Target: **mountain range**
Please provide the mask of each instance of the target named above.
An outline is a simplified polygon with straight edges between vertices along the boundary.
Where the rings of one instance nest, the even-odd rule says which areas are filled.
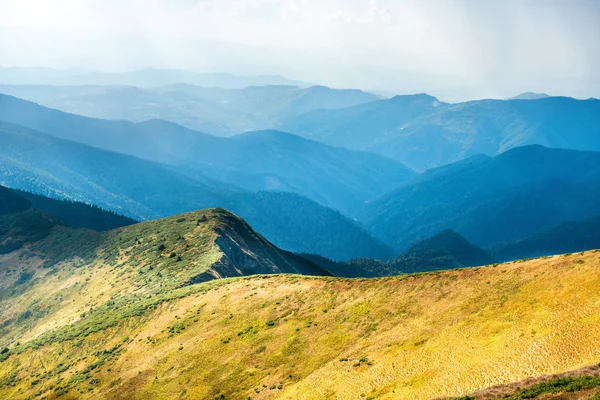
[[[312,110],[342,108],[377,100],[378,96],[358,90],[341,90],[320,86],[303,87],[293,86],[253,86],[236,89],[197,86],[181,83],[148,88],[129,86],[42,86],[0,85],[0,92],[39,103],[48,107],[89,117],[137,122],[159,119],[170,121],[195,130],[204,131],[219,136],[229,136],[246,131],[266,129],[274,126],[283,118],[301,114]]]
[[[424,239],[446,229],[452,229],[463,236],[474,245],[486,248],[522,239],[538,231],[551,228],[564,222],[595,217],[600,214],[600,153],[573,150],[551,149],[535,145],[512,149],[495,157],[477,156],[423,173],[416,180],[367,203],[357,215],[367,228],[398,251],[419,239]]]
[[[172,165],[185,170],[192,175],[203,175],[238,186],[254,190],[283,190],[304,195],[324,205],[346,212],[367,200],[413,178],[417,174],[400,164],[373,154],[334,148],[295,136],[275,131],[252,132],[230,138],[220,138],[185,128],[176,124],[155,120],[137,124],[123,121],[110,121],[83,117],[50,109],[13,97],[0,95],[0,120],[27,127],[58,137],[100,148]]]
[[[480,154],[493,156],[518,146],[538,144],[548,147],[600,151],[600,99],[581,100],[528,93],[506,100],[479,100],[453,104],[445,103],[428,94],[402,95],[383,100],[376,95],[358,90],[341,90],[324,87],[266,86],[229,89],[181,84],[170,84],[151,88],[124,86],[36,86],[0,85],[0,92],[31,100],[52,108],[97,118],[138,122],[162,119],[196,130],[219,136],[230,136],[248,131],[275,129],[291,133],[332,146],[371,152],[396,161],[418,171],[440,166]]]
[[[600,99],[579,100],[565,97],[550,97],[531,100],[483,100],[452,104],[442,103],[432,96],[420,94],[381,100],[338,110],[317,110],[285,119],[277,128],[332,145],[373,152],[393,159],[419,171],[448,164],[479,154],[493,156],[518,146],[538,144],[548,147],[594,151],[600,151]]]
[[[488,265],[496,262],[495,258],[488,252],[471,244],[462,236],[451,230],[445,230],[429,238],[418,241],[403,253],[388,261],[373,259],[356,259],[344,262],[334,261],[317,255],[301,254],[306,258],[311,260],[336,276],[343,277],[372,277],[393,276],[402,274],[423,272]],[[599,243],[594,238],[586,242],[578,238],[571,242],[580,248],[582,244],[589,245],[593,243]],[[515,248],[499,249],[499,253],[505,252],[512,254]],[[529,242],[521,247],[530,249]]]
[[[512,149],[492,158],[480,155],[419,174],[394,161],[366,152],[333,147],[286,133],[274,130],[250,132],[229,138],[220,138],[160,120],[136,123],[88,118],[51,109],[9,96],[0,95],[0,120],[11,121],[3,124],[6,152],[3,169],[9,173],[2,182],[10,186],[56,197],[85,201],[139,219],[156,218],[207,207],[225,207],[244,217],[266,237],[287,250],[316,254],[340,261],[361,258],[389,259],[401,254],[416,242],[450,229],[465,237],[468,241],[491,252],[566,222],[592,218],[600,214],[597,204],[599,181],[597,153],[528,146]],[[503,250],[501,260],[514,259],[522,250],[512,255]],[[12,124],[22,124],[34,129],[45,129],[43,134]],[[96,160],[96,165],[82,165],[82,159]],[[70,143],[56,142],[58,138],[69,139]],[[121,154],[102,152],[98,149],[110,150]],[[420,96],[422,101],[429,102],[428,96]],[[78,146],[74,141],[95,147]],[[357,217],[358,223],[345,216]]]
[[[70,86],[77,85],[99,85],[103,86],[122,85],[148,87],[182,83],[210,87],[235,88],[242,88],[250,86],[279,85],[310,86],[306,83],[276,75],[266,75],[248,76],[223,73],[212,73],[183,70],[152,68],[122,72],[101,72],[86,70],[64,70],[40,67],[0,67],[0,82],[5,84]]]
[[[481,100],[450,105],[426,94],[382,98],[362,91],[333,89],[275,77],[248,77],[159,70],[107,74],[51,69],[0,69],[0,104],[0,399],[277,399],[600,400],[600,294],[600,167],[599,102],[528,93],[506,100]],[[65,86],[13,85],[24,82]]]
[[[392,254],[389,249],[371,236],[355,222],[334,210],[320,205],[302,196],[286,192],[249,191],[216,181],[197,172],[187,174],[178,168],[96,148],[60,139],[25,128],[6,123],[0,123],[0,144],[3,149],[0,159],[1,183],[7,186],[53,197],[82,201],[137,219],[146,219],[167,216],[208,207],[225,207],[244,217],[263,234],[287,250],[320,254],[339,260],[363,257],[388,258]]]

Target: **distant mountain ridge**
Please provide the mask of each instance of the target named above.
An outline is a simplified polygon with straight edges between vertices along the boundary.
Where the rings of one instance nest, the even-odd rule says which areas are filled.
[[[526,237],[541,229],[548,229],[563,222],[592,217],[600,214],[600,152],[588,152],[572,150],[551,149],[535,145],[512,149],[493,158],[478,156],[453,164],[428,171],[413,181],[379,198],[369,202],[357,215],[373,233],[399,251],[420,239],[425,238],[446,229],[455,230],[476,246],[485,248]]]
[[[205,132],[219,136],[230,136],[245,131],[267,129],[273,128],[283,118],[301,114],[316,109],[336,109],[378,100],[378,96],[358,90],[347,89],[343,90],[319,86],[302,87],[285,85],[253,86],[237,89],[226,89],[218,87],[205,87],[179,83],[152,87],[118,86],[86,86],[0,85],[0,92],[39,103],[48,107],[89,117],[116,120],[128,120],[134,122],[141,122],[154,119],[162,119],[180,124],[188,128]]]
[[[496,262],[495,258],[488,252],[471,244],[462,236],[451,230],[445,230],[428,238],[418,241],[407,250],[398,256],[388,261],[371,259],[356,259],[344,262],[337,262],[318,256],[302,254],[304,258],[308,258],[339,277],[371,277],[392,276],[410,273],[428,272],[449,269],[473,267],[492,264]]]
[[[147,87],[180,83],[184,83],[210,87],[239,88],[250,86],[279,85],[310,86],[306,82],[288,79],[277,75],[265,75],[247,76],[224,73],[212,73],[183,70],[150,68],[124,72],[99,72],[79,70],[61,70],[49,68],[0,67],[0,83],[6,83],[28,85],[123,85]]]
[[[596,216],[588,219],[564,222],[551,228],[538,231],[526,237],[513,242],[500,244],[491,249],[492,253],[502,260],[512,260],[522,258],[529,258],[559,254],[580,252],[584,251],[600,249],[600,216]]]
[[[552,97],[545,93],[525,92],[513,97],[511,97],[507,100],[535,100],[543,98]]]
[[[185,128],[173,123],[157,120],[134,124],[126,121],[113,121],[89,118],[50,109],[10,96],[0,95],[0,120],[23,126],[61,138],[166,164],[185,170],[192,176],[197,174],[253,190],[277,190],[294,192],[308,197],[326,206],[347,212],[370,198],[384,193],[413,178],[417,174],[397,162],[372,154],[331,147],[282,132],[268,131],[245,134],[231,138],[220,138]]]
[[[320,205],[302,196],[290,193],[261,191],[255,192],[217,181],[198,172],[153,162],[68,141],[4,122],[0,122],[0,184],[55,198],[82,201],[138,219],[158,218],[203,208],[224,207],[243,217],[262,234],[286,250],[320,254],[339,260],[361,257],[388,258],[393,255],[390,249],[371,236],[356,223],[334,210]]]
[[[339,110],[313,111],[287,119],[278,127],[283,130],[320,141],[331,145],[369,151],[391,158],[419,171],[458,161],[479,154],[493,156],[512,148],[525,145],[538,144],[551,147],[580,150],[600,151],[600,99],[579,100],[563,97],[550,97],[531,100],[483,100],[452,104],[441,103],[431,96],[421,95],[395,97]]]

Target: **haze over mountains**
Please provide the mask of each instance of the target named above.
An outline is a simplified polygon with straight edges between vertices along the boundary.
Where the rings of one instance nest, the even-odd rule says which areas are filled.
[[[110,121],[87,118],[45,108],[16,98],[0,95],[0,119],[48,133],[61,138],[176,166],[196,169],[206,176],[255,190],[275,189],[299,193],[318,201],[325,205],[345,211],[412,178],[416,174],[400,164],[372,154],[333,148],[284,133],[273,131],[246,133],[230,139],[219,138],[184,128],[178,125],[157,120],[137,124],[121,121]]]
[[[56,0],[0,1],[0,400],[600,400],[600,2],[592,0],[547,1],[401,0]]]
[[[382,100],[376,95],[356,90],[340,90],[317,86],[302,88],[291,86],[267,86],[238,89],[207,88],[182,84],[172,84],[153,88],[86,86],[69,87],[1,85],[0,92],[31,100],[52,108],[98,118],[129,120],[135,122],[163,119],[197,130],[219,136],[230,136],[246,131],[276,129],[295,134],[333,146],[372,152],[394,160],[419,171],[457,161],[478,154],[495,155],[514,147],[532,144],[582,150],[599,150],[600,100],[594,99],[583,100],[526,93],[510,100],[481,100],[452,104],[444,103],[427,94],[397,96]]]
[[[540,146],[526,146],[510,150],[496,157],[478,156],[453,164],[428,171],[419,176],[415,181],[368,203],[359,214],[359,218],[377,235],[399,250],[415,239],[428,237],[444,229],[453,229],[478,246],[488,247],[524,238],[538,230],[546,229],[567,221],[583,219],[600,215],[600,207],[597,200],[600,195],[600,153],[558,149],[550,149]]]
[[[540,144],[548,147],[600,151],[600,99],[579,100],[563,97],[551,97],[534,100],[483,100],[452,104],[441,103],[434,96],[422,95],[400,96],[339,110],[318,110],[287,119],[280,125],[280,129],[332,145],[368,151],[391,158],[419,171],[457,161],[478,154],[495,155],[512,148],[525,145]]]
[[[0,75],[16,78],[0,87],[0,397],[24,399],[134,398],[249,399],[429,399],[474,394],[456,399],[527,398],[587,398],[600,395],[600,369],[588,366],[600,362],[597,295],[600,235],[600,102],[528,93],[506,100],[479,100],[449,105],[428,94],[403,95],[385,99],[367,92],[307,85],[277,77],[237,77],[154,70],[125,74],[60,74],[56,71],[2,69]],[[25,82],[60,84],[65,86],[19,85]],[[547,384],[548,374],[564,374]]]
[[[361,257],[387,258],[390,254],[389,250],[355,223],[338,212],[320,205],[302,196],[283,192],[263,191],[259,192],[247,191],[212,179],[196,172],[189,174],[174,167],[102,150],[53,137],[3,122],[0,128],[0,142],[4,150],[0,157],[3,184],[13,187],[61,198],[67,198],[91,203],[136,218],[155,218],[202,208],[224,206],[243,216],[262,233],[290,250],[323,254],[338,259]]]
[[[246,76],[223,73],[205,73],[181,70],[150,68],[125,72],[101,72],[81,70],[66,70],[38,67],[0,67],[0,82],[22,85],[55,85],[62,86],[85,85],[100,85],[104,86],[121,85],[147,87],[184,83],[209,87],[234,88],[242,88],[250,86],[279,85],[308,86],[308,84],[297,80],[292,80],[276,75]]]
[[[4,157],[5,171],[16,171],[2,182],[46,194],[86,201],[137,218],[155,218],[207,207],[226,207],[242,216],[270,240],[288,250],[317,254],[338,260],[357,258],[393,258],[418,242],[451,228],[469,241],[490,251],[567,222],[598,217],[596,160],[591,152],[587,164],[577,164],[568,153],[541,148],[520,151],[488,161],[481,154],[493,156],[516,147],[535,143],[563,149],[600,150],[600,101],[527,95],[528,100],[486,100],[455,104],[443,103],[428,95],[398,96],[383,100],[364,92],[316,87],[263,86],[239,89],[205,88],[182,83],[148,89],[110,86],[31,86],[5,85],[0,88],[42,102],[87,102],[89,109],[102,110],[105,103],[127,114],[128,107],[145,114],[162,95],[211,105],[204,113],[212,117],[215,103],[227,108],[224,120],[235,120],[226,115],[253,115],[258,127],[276,126],[306,137],[271,129],[237,134],[227,139],[157,119],[140,122],[88,118],[47,108],[15,97],[0,95],[0,114],[5,140],[17,153],[28,154],[27,163]],[[26,131],[33,143],[49,143],[61,160],[71,160],[69,165],[55,163],[52,158],[37,154],[45,144],[31,146],[15,132],[27,127],[39,132]],[[46,135],[140,158],[135,159],[55,141]],[[98,160],[98,167],[81,166],[80,155],[72,156],[71,151]],[[459,160],[456,164],[419,174],[398,162],[419,170]],[[527,164],[551,166],[545,175],[527,169]],[[133,171],[131,176],[120,173],[116,185],[111,180],[116,171]],[[356,244],[351,252],[344,252],[342,242]],[[83,167],[93,178],[71,172]],[[287,221],[297,221],[292,235]],[[127,101],[142,95],[139,103]],[[565,193],[578,193],[576,200]],[[329,237],[333,233],[346,239]]]
[[[227,89],[220,87],[208,87],[179,83],[174,83],[152,87],[116,86],[36,86],[0,85],[0,92],[36,102],[51,108],[96,118],[128,120],[134,122],[141,122],[154,119],[162,119],[175,122],[189,128],[207,132],[219,136],[229,136],[246,131],[266,129],[276,126],[281,119],[318,109],[329,109],[342,108],[380,99],[376,95],[357,90],[336,90],[321,86],[302,87],[286,85],[252,86],[235,89]]]

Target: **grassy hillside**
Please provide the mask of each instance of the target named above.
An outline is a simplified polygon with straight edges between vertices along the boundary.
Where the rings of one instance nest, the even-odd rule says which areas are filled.
[[[594,364],[594,365],[563,373],[529,378],[522,381],[506,384],[498,385],[478,391],[469,395],[446,400],[491,400],[495,399],[518,400],[528,399],[583,400],[596,400],[600,399],[600,364]]]
[[[79,250],[56,260],[48,251],[81,238],[58,227],[34,245],[0,257],[3,276],[0,300],[1,330],[0,397],[21,399],[38,397],[69,399],[81,398],[182,399],[334,399],[428,399],[457,396],[535,376],[558,373],[597,363],[600,357],[600,252],[590,252],[483,267],[377,279],[347,279],[291,275],[259,276],[195,283],[203,273],[226,275],[236,266],[256,264],[234,259],[263,250],[261,265],[281,265],[276,248],[248,244],[242,255],[224,251],[228,245],[215,246],[218,231],[235,232],[226,243],[250,243],[239,220],[221,211],[213,210],[161,221],[144,223],[104,234],[94,253]],[[225,256],[234,262],[216,263]]]

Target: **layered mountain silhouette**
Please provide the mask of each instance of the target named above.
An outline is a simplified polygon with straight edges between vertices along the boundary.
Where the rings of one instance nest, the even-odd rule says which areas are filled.
[[[531,100],[483,100],[452,104],[441,103],[433,97],[425,95],[411,95],[382,100],[339,110],[317,110],[298,116],[289,118],[280,125],[280,129],[314,139],[332,145],[370,151],[398,161],[416,170],[423,170],[454,162],[479,154],[493,156],[512,148],[525,145],[538,144],[550,147],[584,150],[600,150],[600,99],[579,100],[565,97],[550,97]]]
[[[420,176],[417,180],[368,203],[359,214],[367,227],[397,250],[401,250],[417,240],[428,237],[445,229],[453,229],[475,245],[486,248],[524,238],[542,229],[548,229],[563,222],[593,217],[600,214],[600,153],[571,150],[551,149],[536,145],[516,148],[495,157],[478,156],[453,164],[428,171]]]
[[[508,99],[509,100],[536,100],[538,99],[550,97],[548,94],[544,93],[529,92],[525,92],[515,96],[514,96]]]
[[[0,86],[0,90],[35,101],[0,94],[0,398],[39,399],[213,399],[392,398],[407,399],[600,398],[599,334],[600,240],[600,140],[598,102],[527,93],[508,100],[483,100],[449,105],[425,93],[382,100],[366,92],[305,85],[279,77],[242,77],[149,69],[119,75],[30,70],[0,68],[0,77],[80,84],[111,84],[107,86]]]
[[[594,217],[582,220],[564,222],[558,225],[548,229],[543,229],[528,236],[509,243],[505,243],[495,246],[492,250],[493,254],[501,260],[510,260],[543,256],[559,254],[580,252],[593,249],[600,249],[600,217]]]
[[[346,212],[367,200],[392,189],[396,186],[413,178],[416,174],[399,163],[372,154],[331,147],[295,136],[275,131],[248,133],[227,139],[196,132],[172,123],[157,120],[136,124],[130,122],[93,119],[65,113],[12,97],[0,95],[0,120],[27,127],[61,138],[93,146],[175,166],[192,176],[198,174],[253,190],[281,190],[298,193],[322,204]]]
[[[391,256],[391,251],[357,224],[333,209],[327,208],[297,194],[280,192],[253,192],[217,181],[198,172],[149,161],[68,141],[4,122],[0,124],[0,141],[3,151],[0,155],[0,171],[2,175],[2,183],[10,187],[57,198],[83,201],[137,219],[157,218],[209,207],[225,207],[244,217],[262,234],[287,250],[320,254],[339,260],[361,257],[387,258]]]
[[[306,87],[290,86],[254,86],[237,89],[227,89],[220,87],[205,87],[179,83],[149,88],[129,86],[38,86],[0,85],[0,92],[36,102],[48,107],[89,117],[140,122],[156,119],[161,119],[177,123],[188,128],[211,133],[220,136],[230,136],[245,131],[272,128],[282,119],[317,109],[331,109],[342,108],[377,100],[378,96],[358,90],[342,90],[319,86]]]
[[[495,258],[488,252],[471,244],[462,236],[451,230],[446,230],[436,234],[429,238],[420,240],[400,255],[388,261],[369,259],[357,259],[344,262],[336,262],[323,257],[304,254],[303,257],[310,259],[335,275],[343,277],[370,277],[391,276],[409,273],[425,272],[448,269],[480,266],[496,263]]]
[[[207,73],[184,70],[152,68],[123,72],[108,73],[82,70],[66,70],[38,67],[0,67],[0,82],[24,85],[56,85],[60,86],[81,85],[122,85],[148,87],[173,84],[184,83],[209,87],[236,88],[242,88],[250,86],[279,85],[310,86],[304,82],[290,79],[277,75],[264,75],[248,76],[223,73]]]

